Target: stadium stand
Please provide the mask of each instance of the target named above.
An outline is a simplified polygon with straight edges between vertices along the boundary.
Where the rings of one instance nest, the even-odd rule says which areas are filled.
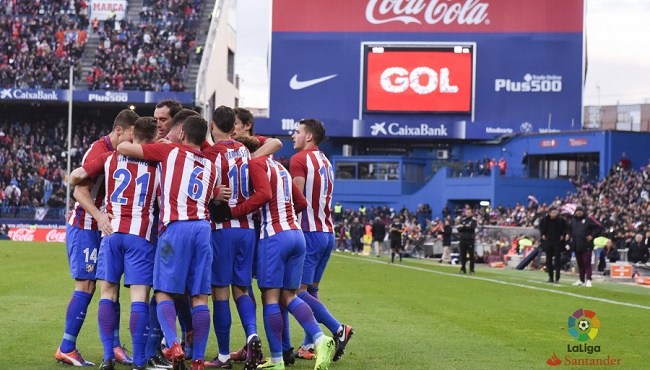
[[[63,220],[66,194],[65,173],[66,169],[67,123],[63,115],[55,115],[43,109],[16,109],[7,111],[0,120],[0,193],[0,218],[34,219],[38,208],[47,208],[38,218]],[[95,140],[110,131],[109,126],[96,124],[103,121],[100,110],[90,110],[79,115],[73,125],[72,168],[78,166],[85,151]]]
[[[104,21],[98,29],[99,46],[96,51],[92,70],[85,78],[90,90],[113,90],[184,91],[190,59],[196,46],[197,32],[201,23],[201,13],[204,6],[203,1],[193,0],[159,1],[145,0],[139,13],[139,20],[129,20],[123,19],[117,22],[114,18]]]
[[[87,36],[88,18],[87,2],[77,1],[73,7],[69,1],[44,1],[28,0],[24,1],[0,0],[0,49],[2,53],[0,63],[0,88],[52,88],[63,89],[68,87],[69,67],[74,66],[76,78],[80,78],[81,68],[81,58],[83,54]]]

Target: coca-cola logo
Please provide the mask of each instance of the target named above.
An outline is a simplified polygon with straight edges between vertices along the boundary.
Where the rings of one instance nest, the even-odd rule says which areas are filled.
[[[49,242],[65,242],[66,240],[66,234],[65,230],[52,229],[47,233],[46,237],[46,241]]]
[[[369,23],[374,24],[382,24],[392,22],[402,22],[406,24],[414,23],[419,24],[437,24],[441,22],[446,25],[450,24],[455,22],[460,25],[478,25],[483,23],[489,24],[487,17],[489,4],[476,0],[455,1],[451,0],[446,1],[432,0],[369,0],[366,9],[366,18]]]
[[[34,229],[19,228],[14,231],[13,232],[11,236],[11,240],[16,241],[33,241],[36,230]]]

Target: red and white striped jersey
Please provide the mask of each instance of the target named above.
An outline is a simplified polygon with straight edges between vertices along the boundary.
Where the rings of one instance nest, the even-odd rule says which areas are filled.
[[[104,179],[106,191],[106,213],[113,216],[111,224],[115,232],[126,233],[141,236],[150,242],[153,223],[153,204],[160,187],[160,179],[156,162],[148,162],[124,156],[110,151],[82,166],[90,177],[94,178],[100,175],[104,175]]]
[[[213,163],[200,152],[188,146],[177,144],[154,143],[142,145],[143,154],[146,161],[155,161],[160,162],[161,180],[161,195],[160,220],[165,227],[171,222],[189,220],[209,220],[208,202],[213,198],[216,184],[216,169]]]
[[[233,217],[238,217],[256,210],[262,206],[261,217],[262,224],[260,238],[266,238],[285,230],[301,230],[296,217],[296,212],[301,212],[306,208],[307,203],[299,189],[293,182],[288,171],[279,163],[267,156],[263,156],[249,160],[249,172],[254,193],[247,201],[231,209]]]
[[[71,226],[87,230],[98,230],[97,224],[90,214],[83,209],[77,201],[71,211],[68,222]],[[105,136],[94,142],[86,152],[82,160],[82,165],[98,157],[102,154],[108,152],[112,152],[115,150],[112,146],[109,136]],[[103,176],[98,176],[95,180],[94,184],[90,190],[91,195],[97,208],[100,209],[104,206],[105,186]]]
[[[244,145],[236,141],[222,141],[217,143],[213,146],[203,151],[204,155],[214,163],[217,170],[217,185],[224,185],[228,187],[233,191],[228,203],[231,208],[242,203],[250,197],[251,190],[250,187],[249,167],[250,153]],[[252,213],[221,223],[210,222],[213,230],[225,228],[254,228],[253,214]]]
[[[308,205],[305,211],[300,214],[299,218],[302,228],[306,232],[333,232],[333,226],[331,206],[333,188],[334,184],[334,175],[332,166],[325,154],[316,147],[301,151],[292,156],[290,163],[290,172],[292,177],[303,177],[305,180],[304,195]]]

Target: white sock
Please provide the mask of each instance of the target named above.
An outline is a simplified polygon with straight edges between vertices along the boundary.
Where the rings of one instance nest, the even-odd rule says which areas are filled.
[[[227,355],[219,354],[218,356],[219,362],[220,360],[223,364],[224,363],[230,359],[230,355],[228,353]]]
[[[247,343],[249,343],[254,336],[258,336],[257,335],[256,333],[252,334],[247,338],[246,344]]]
[[[271,364],[277,364],[283,361],[283,358],[281,357],[271,357],[270,360]]]
[[[314,340],[314,344],[317,348],[320,345],[325,337],[326,336],[322,333],[321,332],[317,339]]]

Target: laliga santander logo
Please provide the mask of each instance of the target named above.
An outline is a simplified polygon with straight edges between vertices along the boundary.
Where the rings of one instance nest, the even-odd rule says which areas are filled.
[[[460,25],[478,25],[484,23],[489,25],[489,20],[487,20],[489,4],[477,0],[455,1],[457,2],[432,0],[369,0],[366,9],[366,18],[369,23],[374,24],[382,24],[392,22],[401,22],[405,24],[415,23],[418,24],[437,24],[441,22],[446,25],[450,24],[455,22]],[[378,13],[378,17],[374,16]]]
[[[429,94],[436,90],[438,83],[438,74],[431,68],[421,66],[415,68],[410,72],[404,68],[398,67],[392,67],[388,68],[381,74],[380,81],[381,87],[386,91],[392,93],[400,93],[404,92],[410,87],[416,93],[421,95],[425,94]],[[440,93],[458,93],[458,86],[451,86],[449,79],[449,68],[440,68]],[[426,76],[429,78],[425,86],[421,84],[421,76]]]
[[[597,336],[600,326],[600,321],[596,316],[595,312],[589,310],[577,309],[568,319],[568,326],[569,330],[568,333],[579,341],[584,342],[593,339]]]

